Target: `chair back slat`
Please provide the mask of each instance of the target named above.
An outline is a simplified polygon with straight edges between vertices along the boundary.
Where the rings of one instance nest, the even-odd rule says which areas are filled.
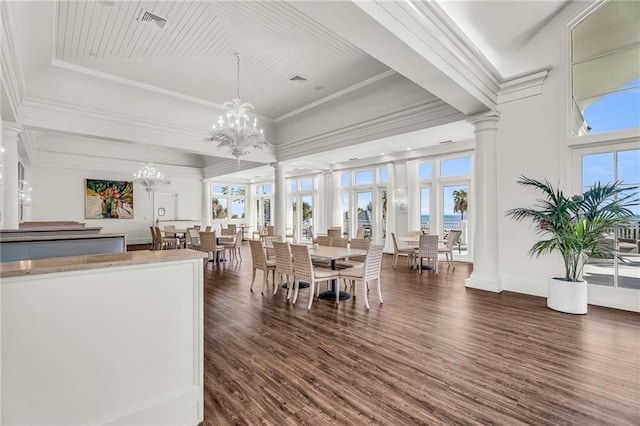
[[[451,230],[449,233],[446,244],[447,248],[453,248],[455,244],[457,244],[461,236],[462,232],[461,230]]]
[[[365,281],[376,280],[380,278],[380,274],[382,263],[384,245],[371,245],[368,251],[366,256],[363,277]]]
[[[294,273],[298,280],[313,282],[314,278],[313,267],[307,245],[300,245],[292,244],[290,246],[293,258],[293,263]]]
[[[327,233],[329,237],[334,238],[340,238],[341,236],[341,232],[342,232],[340,227],[331,227],[333,228],[328,228],[328,229]]]
[[[321,235],[317,237],[317,243],[321,246],[330,246],[331,244],[331,237]]]
[[[420,257],[427,258],[433,258],[437,259],[438,253],[438,243],[439,235],[431,235],[421,234],[419,241],[418,254]]]
[[[359,238],[355,238],[351,240],[350,244],[350,248],[364,250],[368,250],[371,244],[371,240],[363,238],[357,239]]]
[[[349,240],[346,238],[334,237],[336,238],[332,237],[330,239],[330,246],[334,247],[338,247],[347,248],[349,245]]]
[[[267,261],[265,249],[262,244],[259,240],[249,240],[249,244],[252,258],[253,266],[255,269],[266,270],[267,266],[266,259]]]
[[[216,250],[216,232],[199,232],[200,241],[199,250],[207,252],[212,252]]]
[[[281,273],[288,274],[293,274],[294,272],[292,258],[288,242],[282,242],[274,241],[273,245],[275,253],[276,267],[276,271]]]

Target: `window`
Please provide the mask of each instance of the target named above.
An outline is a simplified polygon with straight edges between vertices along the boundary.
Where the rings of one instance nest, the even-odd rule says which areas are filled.
[[[636,217],[623,226],[611,230],[610,235],[611,244],[616,246],[621,259],[615,258],[592,257],[584,268],[583,276],[588,283],[627,288],[640,289],[640,264],[637,260],[640,247],[640,206],[633,206],[632,211]],[[624,186],[640,186],[640,149],[628,149],[610,150],[605,152],[594,152],[581,155],[581,189],[585,190],[597,183],[608,183],[620,180]]]
[[[471,174],[471,157],[461,157],[463,158],[445,159],[440,161],[440,176],[444,177],[447,176],[452,176],[467,175]]]
[[[211,187],[211,213],[212,219],[245,219],[245,206],[247,187],[242,185],[233,185],[213,184]]]
[[[572,92],[572,135],[582,135],[640,127],[640,49],[640,1],[608,1],[589,15],[571,30]]]
[[[359,171],[355,172],[355,185],[370,185],[374,183],[373,174],[373,170],[362,170],[364,171]]]
[[[387,239],[387,185],[388,179],[387,166],[373,168],[342,173],[341,177],[342,193],[342,231],[344,236],[355,235],[358,228],[364,228],[366,237],[377,243],[385,244]]]
[[[430,160],[429,162],[425,162],[419,163],[418,168],[419,179],[430,179],[432,176],[432,163]]]
[[[313,225],[314,215],[313,217],[314,199],[314,177],[301,177],[299,178],[293,178],[290,185],[291,191],[290,196],[291,204],[291,223],[287,224],[288,229],[295,230],[294,234],[294,238],[297,242],[301,240],[306,241],[311,240],[314,234]],[[300,203],[300,208],[298,208],[298,200]]]

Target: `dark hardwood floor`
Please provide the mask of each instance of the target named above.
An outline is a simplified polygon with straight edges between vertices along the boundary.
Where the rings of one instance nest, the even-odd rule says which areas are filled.
[[[244,242],[242,263],[208,263],[205,269],[205,296],[204,412],[206,425],[258,424],[415,425],[521,424],[538,425],[640,425],[640,314],[591,306],[588,316],[565,315],[547,309],[545,299],[506,292],[496,294],[464,288],[464,279],[470,274],[470,264],[458,264],[454,271],[441,262],[440,276],[408,270],[402,258],[396,270],[391,268],[391,256],[385,256],[383,267],[383,305],[379,305],[375,290],[370,292],[371,311],[366,311],[360,295],[335,305],[331,301],[315,300],[310,313],[306,308],[309,290],[302,290],[296,307],[287,302],[284,290],[275,295],[260,295],[261,282],[256,284],[257,291],[250,292],[251,262],[248,247]]]

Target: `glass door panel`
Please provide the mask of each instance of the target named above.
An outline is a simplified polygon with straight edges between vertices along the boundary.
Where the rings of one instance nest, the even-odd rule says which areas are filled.
[[[372,238],[373,217],[372,191],[360,191],[356,193],[357,222],[357,227],[363,227],[365,230],[365,238]]]
[[[301,215],[302,222],[301,227],[303,231],[303,239],[308,241],[312,240],[314,232],[313,227],[313,195],[306,195],[301,197],[302,209],[302,217]]]
[[[420,190],[420,227],[423,232],[429,234],[430,232],[430,187],[422,187]]]
[[[268,225],[266,224],[272,225],[271,220],[271,199],[267,198],[263,200],[263,225]]]
[[[446,238],[451,230],[461,230],[460,244],[454,248],[454,254],[461,254],[466,255],[467,251],[469,232],[468,225],[469,221],[468,216],[468,184],[457,185],[443,186],[442,195],[443,193],[443,205],[441,233],[441,239]]]
[[[344,236],[349,239],[351,226],[350,221],[350,195],[347,191],[343,193],[342,208],[342,225]]]

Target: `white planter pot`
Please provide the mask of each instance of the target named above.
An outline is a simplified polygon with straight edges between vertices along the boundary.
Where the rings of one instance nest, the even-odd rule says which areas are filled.
[[[573,282],[566,281],[562,278],[551,277],[548,281],[548,287],[547,306],[551,309],[565,313],[576,314],[586,314],[588,305],[587,300],[587,281]]]

